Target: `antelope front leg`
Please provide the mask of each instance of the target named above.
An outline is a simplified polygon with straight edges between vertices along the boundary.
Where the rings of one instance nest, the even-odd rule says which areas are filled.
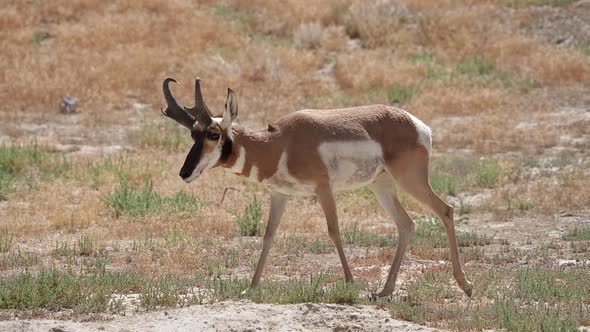
[[[338,252],[344,272],[346,282],[352,282],[353,278],[347,262],[345,254],[343,250],[341,238],[338,224],[337,211],[333,193],[329,185],[318,187],[316,194],[325,215],[327,223],[329,235],[331,239],[334,243]]]
[[[269,251],[272,245],[273,239],[279,224],[286,205],[287,197],[281,193],[275,192],[271,192],[271,202],[268,222],[263,240],[263,247],[251,284],[251,288],[255,288],[258,286],[264,267]]]

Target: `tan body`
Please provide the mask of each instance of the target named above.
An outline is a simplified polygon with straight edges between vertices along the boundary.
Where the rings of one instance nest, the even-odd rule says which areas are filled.
[[[316,195],[323,209],[328,223],[328,231],[337,248],[344,270],[346,280],[351,281],[352,277],[341,243],[333,193],[343,190],[350,190],[369,185],[384,208],[396,223],[400,236],[398,247],[386,285],[380,295],[391,295],[404,253],[414,231],[414,224],[400,204],[395,191],[395,180],[407,191],[429,207],[445,224],[449,237],[453,264],[457,280],[466,293],[471,294],[471,285],[466,279],[459,260],[452,215],[452,208],[437,197],[428,184],[429,136],[427,142],[422,142],[414,118],[405,111],[382,105],[375,105],[345,109],[323,110],[304,110],[287,115],[266,130],[254,132],[238,127],[233,130],[234,153],[222,166],[233,172],[263,184],[271,193],[271,210],[263,247],[263,251],[252,282],[253,287],[257,286],[276,230],[284,209],[287,195]]]
[[[282,118],[272,127],[272,131],[266,130],[251,132],[243,128],[233,128],[233,154],[223,166],[236,173],[262,183],[270,190],[289,195],[314,195],[318,186],[330,185],[334,191],[355,189],[373,182],[378,174],[385,171],[385,164],[391,162],[405,151],[418,148],[417,133],[405,111],[381,105],[370,107],[329,110],[304,110],[290,114]],[[380,128],[399,128],[396,130],[380,130]]]
[[[238,113],[237,98],[229,88],[225,111],[222,117],[213,118],[202,97],[198,78],[195,87],[195,108],[180,108],[167,86],[174,79],[166,79],[163,86],[168,108],[162,113],[190,129],[194,142],[179,175],[188,183],[209,169],[218,166],[265,185],[271,196],[270,212],[263,243],[263,249],[250,287],[257,287],[289,195],[316,195],[325,215],[330,238],[334,242],[342,264],[346,281],[353,280],[342,245],[339,228],[334,193],[341,190],[349,190],[367,185],[396,224],[399,235],[399,241],[387,280],[379,296],[386,296],[392,293],[404,254],[414,232],[415,225],[399,201],[396,192],[396,184],[427,206],[443,223],[447,232],[454,277],[464,292],[470,296],[473,288],[467,279],[460,263],[453,220],[453,209],[432,191],[428,178],[428,168],[431,145],[431,131],[424,123],[407,112],[390,106],[378,105],[329,110],[304,110],[284,116],[266,130],[254,131],[232,125]]]

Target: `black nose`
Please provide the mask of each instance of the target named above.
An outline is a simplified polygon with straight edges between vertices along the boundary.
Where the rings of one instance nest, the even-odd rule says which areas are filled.
[[[192,172],[188,170],[183,170],[185,169],[181,170],[179,174],[181,178],[185,179],[189,177],[190,177],[190,176]]]

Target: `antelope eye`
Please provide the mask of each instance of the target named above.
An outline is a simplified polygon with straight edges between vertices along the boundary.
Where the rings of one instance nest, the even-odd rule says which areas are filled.
[[[208,132],[207,135],[207,139],[212,140],[218,140],[220,136],[220,134],[215,132]]]

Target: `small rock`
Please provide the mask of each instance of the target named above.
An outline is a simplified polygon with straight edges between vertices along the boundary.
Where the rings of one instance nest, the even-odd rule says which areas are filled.
[[[64,114],[69,114],[76,113],[77,111],[77,107],[79,103],[79,99],[72,97],[68,96],[64,96],[66,97],[63,97],[61,102],[60,105],[60,112]]]
[[[51,332],[66,332],[62,326],[58,326],[60,327],[54,327],[49,330]]]
[[[575,266],[577,265],[577,261],[575,260],[569,260],[562,259],[558,260],[558,265],[559,267],[570,266]]]

